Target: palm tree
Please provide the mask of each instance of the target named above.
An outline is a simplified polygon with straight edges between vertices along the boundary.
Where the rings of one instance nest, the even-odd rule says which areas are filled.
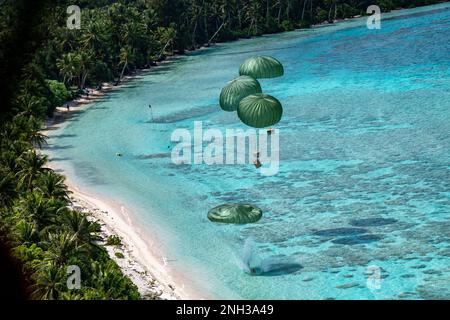
[[[63,83],[70,85],[72,83],[73,79],[77,79],[78,90],[83,88],[91,66],[92,62],[93,53],[89,50],[84,50],[79,52],[64,54],[62,59],[57,60],[57,66],[61,75],[63,76]]]
[[[90,51],[82,51],[77,54],[76,58],[78,62],[79,68],[77,71],[78,85],[78,89],[82,89],[85,87],[85,83],[90,70],[92,65],[92,60],[94,56],[94,54]]]
[[[9,141],[9,145],[7,147],[6,155],[2,155],[5,162],[4,163],[10,168],[12,172],[17,172],[21,168],[18,162],[19,157],[24,154],[30,150],[30,145],[26,142],[22,140],[16,140],[14,141]],[[14,160],[15,163],[12,167],[10,162],[11,161],[10,157],[14,157],[13,161]]]
[[[47,110],[47,104],[48,100],[42,96],[37,96],[28,92],[26,88],[22,88],[19,93],[15,100],[15,104],[17,112],[16,116],[34,116],[32,115],[44,116]]]
[[[33,127],[31,127],[29,131],[27,133],[26,141],[33,145],[34,146],[41,148],[43,147],[41,146],[47,143],[46,141],[47,137],[47,136],[41,132],[41,128]]]
[[[35,150],[28,150],[21,155],[17,160],[17,164],[20,169],[17,173],[17,177],[19,178],[19,187],[25,187],[29,190],[33,190],[33,182],[36,177],[43,172],[50,170],[42,167],[47,163],[48,157],[44,155],[38,155]]]
[[[44,195],[46,197],[52,199],[57,199],[67,201],[69,200],[69,192],[66,185],[64,183],[65,178],[61,175],[58,174],[51,170],[43,173],[39,175],[36,181],[36,188],[40,190]]]
[[[15,233],[17,237],[22,244],[27,245],[27,246],[32,244],[38,242],[39,238],[38,229],[37,231],[36,224],[32,222],[27,222],[26,220],[22,220],[17,224],[16,228]]]
[[[119,273],[115,264],[113,261],[109,261],[103,269],[102,272],[103,277],[102,278],[102,283],[105,293],[108,298],[113,299],[121,295],[121,290],[123,290],[123,284],[124,280],[123,276]]]
[[[36,279],[36,283],[32,287],[34,290],[32,294],[34,298],[38,299],[47,300],[52,300],[59,299],[66,286],[65,280],[65,270],[57,266],[49,264],[43,264],[39,271],[35,275]]]
[[[338,0],[327,0],[325,3],[325,5],[329,6],[328,15],[328,20],[329,22],[333,22],[337,17],[337,12]],[[333,19],[331,18],[333,7],[334,9],[334,17]]]
[[[0,173],[0,206],[8,206],[11,204],[18,193],[16,189],[16,184],[14,179],[14,175],[10,172],[3,168],[1,168]]]
[[[158,59],[160,59],[164,54],[169,45],[173,44],[173,42],[176,37],[176,32],[175,28],[171,27],[166,28],[162,27],[158,27],[157,32],[159,41],[162,46],[162,48],[159,54]]]
[[[18,171],[18,166],[17,161],[18,155],[19,155],[26,151],[29,146],[24,143],[20,141],[13,141],[15,142],[8,141],[9,145],[5,146],[0,155],[0,160],[5,169],[11,173],[16,174],[14,173]]]
[[[193,0],[189,6],[188,5],[189,11],[188,15],[190,18],[190,24],[193,25],[191,35],[191,39],[192,47],[195,48],[197,43],[196,42],[196,37],[199,24],[201,17],[205,15],[204,10],[205,12],[205,1],[203,0]]]
[[[230,9],[229,2],[228,4],[226,0],[221,2],[213,2],[210,6],[211,8],[210,13],[210,17],[214,22],[215,26],[214,27],[215,32],[213,34],[209,39],[207,43],[208,47],[216,37],[219,34],[223,27],[225,27],[230,19]]]
[[[265,17],[266,29],[270,28],[269,27],[270,15],[270,11],[271,5],[270,0],[266,0],[265,3],[266,1]]]
[[[93,247],[97,248],[99,246],[95,243],[103,239],[97,234],[100,230],[98,224],[87,219],[86,215],[77,211],[67,210],[62,214],[61,221],[65,229],[74,234],[78,245],[87,244],[90,248]]]
[[[71,291],[69,291],[60,293],[59,298],[61,300],[86,300],[84,293],[82,294],[75,292]],[[89,300],[94,300],[92,299],[86,298]],[[97,301],[99,299],[98,297]]]
[[[245,13],[246,19],[246,20],[250,22],[250,25],[248,29],[248,36],[253,35],[257,35],[259,32],[259,21],[261,18],[261,10],[262,6],[259,0],[249,0],[245,8],[246,14]],[[253,34],[252,32],[253,29]]]
[[[77,235],[72,232],[64,231],[57,232],[48,234],[47,249],[44,260],[52,264],[52,265],[60,267],[67,263],[70,258],[75,256],[82,251],[83,248],[77,244]]]
[[[120,58],[119,67],[122,66],[122,70],[120,75],[119,82],[122,81],[122,80],[125,70],[128,66],[133,60],[134,56],[134,51],[131,47],[127,46],[120,49],[120,53],[119,58]]]
[[[103,19],[94,18],[86,23],[84,25],[83,35],[81,37],[81,43],[84,49],[89,50],[93,52],[98,56],[107,42],[108,38],[107,37],[106,25]]]
[[[14,208],[19,218],[32,222],[35,224],[37,230],[40,231],[46,227],[54,223],[56,214],[62,203],[58,203],[52,200],[45,199],[42,193],[37,191],[33,191],[27,193],[20,198],[17,204]]]
[[[307,4],[310,3],[311,11],[311,15],[312,13],[312,0],[303,0],[303,7],[301,16],[301,20],[304,21],[304,17],[306,9]],[[312,18],[311,16],[311,22],[309,23],[312,23]]]
[[[102,289],[103,298],[106,299],[140,299],[139,295],[136,291],[135,285],[127,278],[123,277],[123,276],[119,268],[115,262],[109,259],[107,263],[101,264],[97,262],[92,263],[91,267],[92,271],[92,276],[91,278],[94,286],[97,290]]]
[[[62,56],[62,59],[58,59],[56,65],[59,70],[60,73],[63,78],[63,83],[68,84],[70,85],[72,81],[76,75],[78,68],[79,70],[78,62],[74,53],[67,53]]]
[[[142,43],[145,39],[144,37],[147,30],[146,31],[146,26],[142,23],[135,21],[131,21],[133,22],[128,23],[123,26],[122,31],[123,33],[121,37],[122,41],[121,41],[123,45],[127,45],[130,46],[134,48],[138,48]]]
[[[22,113],[20,113],[14,117],[12,121],[9,126],[10,131],[16,136],[16,139],[28,142],[32,145],[37,146],[40,148],[46,143],[46,137],[41,131],[42,126],[43,124],[41,120],[39,120],[32,114],[28,116]]]

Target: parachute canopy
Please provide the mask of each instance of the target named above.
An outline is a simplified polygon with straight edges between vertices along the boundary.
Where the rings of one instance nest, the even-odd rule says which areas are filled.
[[[225,111],[236,111],[238,107],[241,100],[249,95],[262,92],[261,87],[258,81],[251,77],[247,76],[240,76],[228,82],[226,86],[222,90],[220,96],[220,104],[221,108]]]
[[[265,94],[254,94],[242,99],[239,105],[237,112],[238,116],[244,124],[253,127],[258,128],[262,128],[274,125],[280,121],[282,116],[283,110],[280,102],[275,98],[269,95]]]
[[[243,224],[256,222],[261,219],[262,215],[262,210],[255,206],[248,204],[224,204],[211,209],[208,213],[208,218],[210,221],[224,223]]]
[[[256,79],[265,78],[271,78],[280,77],[284,75],[284,69],[282,64],[276,59],[272,57],[268,56],[257,56],[245,60],[241,66],[239,71],[240,75],[245,75],[250,76]]]

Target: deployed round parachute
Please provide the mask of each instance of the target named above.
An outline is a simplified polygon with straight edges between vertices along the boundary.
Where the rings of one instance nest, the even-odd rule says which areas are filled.
[[[261,219],[262,215],[262,210],[255,206],[248,204],[224,204],[211,209],[208,213],[208,218],[210,221],[224,223],[243,224],[256,222]]]
[[[241,100],[249,95],[262,92],[261,87],[258,81],[252,77],[246,76],[240,76],[228,82],[226,86],[222,90],[220,96],[220,104],[221,108],[225,111],[236,111],[238,107]]]
[[[239,105],[237,112],[238,116],[243,123],[249,126],[257,128],[262,128],[274,125],[280,121],[282,116],[283,111],[281,103],[275,98],[269,95],[265,94],[254,94],[242,99]]]
[[[242,77],[242,75],[246,75],[252,77],[256,79],[265,78],[271,78],[280,77],[284,75],[284,69],[282,64],[276,59],[272,57],[268,56],[257,56],[248,59],[244,61],[240,67],[239,73]]]

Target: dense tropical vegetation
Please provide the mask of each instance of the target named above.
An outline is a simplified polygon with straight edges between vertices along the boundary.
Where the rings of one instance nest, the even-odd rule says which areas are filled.
[[[51,115],[57,106],[87,85],[95,86],[104,81],[120,80],[124,75],[137,69],[151,66],[168,55],[194,49],[215,42],[225,41],[306,27],[326,21],[332,22],[336,20],[365,14],[369,5],[377,4],[384,10],[436,3],[440,0],[217,0],[80,0],[75,3],[81,7],[81,29],[67,29],[67,7],[75,2],[68,0],[50,1],[8,0],[2,2],[0,16],[0,39],[3,47],[3,59],[19,61],[12,73],[6,68],[1,71],[3,79],[13,76],[17,81],[5,83],[6,87],[1,89],[16,92],[12,106],[17,111],[34,115],[39,119]],[[18,51],[27,54],[24,61],[13,57]]]
[[[40,131],[44,118],[52,116],[56,107],[78,94],[86,86],[95,86],[105,81],[120,82],[124,75],[140,68],[150,67],[167,56],[213,43],[306,27],[326,21],[333,21],[364,14],[369,5],[377,4],[385,11],[400,7],[410,7],[441,2],[437,0],[145,0],[90,0],[66,1],[6,0],[0,3],[0,89],[2,105],[0,132],[0,241],[21,264],[22,272],[27,279],[30,297],[38,299],[136,299],[140,297],[136,288],[109,257],[103,246],[99,245],[99,224],[92,221],[83,213],[72,210],[63,177],[46,167],[47,158],[35,150],[45,143],[45,138]],[[69,290],[66,285],[68,275],[65,268],[70,265],[79,265],[82,272],[82,285],[80,289]],[[81,29],[68,29],[66,25],[68,5],[76,4],[81,7]]]
[[[100,235],[100,225],[92,221],[83,213],[69,209],[69,193],[64,183],[64,178],[46,167],[47,158],[32,148],[44,143],[44,137],[39,133],[40,123],[33,115],[18,114],[2,127],[0,147],[0,227],[3,235],[1,242],[9,244],[14,255],[23,262],[23,273],[30,275],[31,285],[29,292],[34,299],[139,299],[139,293],[129,279],[123,276],[119,268],[109,257],[104,247],[99,245]],[[69,290],[66,284],[68,276],[67,267],[73,265],[79,266],[81,271],[82,287],[76,290]]]

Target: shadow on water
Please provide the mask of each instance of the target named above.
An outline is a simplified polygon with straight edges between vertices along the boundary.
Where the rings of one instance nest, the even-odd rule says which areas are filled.
[[[73,145],[48,145],[43,149],[46,150],[44,149],[55,150],[63,150],[75,148],[74,147]]]
[[[215,105],[211,106],[206,106],[189,109],[172,114],[168,116],[159,117],[155,117],[155,120],[146,121],[146,123],[173,123],[188,119],[190,119],[205,116],[212,113],[216,112],[220,109]]]
[[[74,108],[78,108],[81,106],[75,106],[77,107],[72,107],[70,112],[65,114],[64,117],[65,120],[70,119],[72,119],[85,112],[85,110],[77,110]]]
[[[367,234],[365,235],[360,235],[348,237],[344,237],[332,240],[331,242],[335,244],[347,245],[351,245],[364,244],[375,242],[381,240],[381,237],[377,235]]]
[[[267,259],[263,260],[260,268],[255,268],[254,272],[248,272],[254,276],[264,276],[268,277],[273,276],[280,276],[297,273],[299,271],[304,267],[298,263],[294,262],[284,261],[286,262],[279,262],[271,261],[272,257]]]
[[[102,107],[96,106],[95,107],[91,107],[91,110],[105,110],[110,109],[106,107]]]
[[[60,129],[56,125],[65,121],[72,122],[78,121],[76,118],[78,115],[84,112],[84,110],[71,110],[70,113],[64,113],[63,115],[59,115],[55,114],[53,118],[51,119],[53,124],[45,128],[47,131],[58,130]]]
[[[78,136],[75,134],[60,134],[58,135],[52,135],[51,139],[52,138],[73,138]]]
[[[397,221],[396,219],[386,218],[369,218],[365,219],[357,219],[350,221],[351,226],[362,227],[371,227],[388,225],[396,223]]]
[[[288,46],[272,48],[266,48],[256,49],[241,51],[232,52],[220,53],[214,53],[208,55],[210,56],[236,56],[236,55],[252,53],[257,52],[265,52],[278,51],[291,49],[300,47],[297,45],[293,46]]]
[[[165,65],[160,65],[151,71],[151,75],[162,74],[164,74],[171,70],[171,67],[173,66]]]
[[[360,228],[352,228],[345,227],[341,228],[326,229],[314,232],[314,235],[322,237],[329,238],[333,244],[348,245],[352,245],[365,244],[375,242],[381,240],[381,236],[377,235],[370,234],[368,229]],[[377,225],[374,223],[383,223],[383,221],[377,221],[370,219],[362,219],[358,222],[358,226],[370,226]],[[385,224],[394,222],[388,221],[384,221]],[[367,220],[372,220],[374,221],[365,221]]]
[[[127,85],[121,85],[120,89],[122,89],[127,88],[125,89],[134,88],[138,88],[142,86],[141,84],[131,84]]]
[[[72,160],[72,158],[68,157],[53,157],[55,158],[51,158],[50,161],[51,162],[67,161]]]
[[[338,228],[328,229],[316,231],[315,230],[314,235],[324,237],[328,237],[347,236],[353,236],[363,234],[368,232],[368,230],[361,228],[350,228],[344,227],[342,228]]]
[[[89,102],[85,104],[95,103],[108,101],[109,99],[109,97],[107,96],[103,96],[100,98],[88,99]],[[109,94],[109,93],[110,92],[106,93]]]
[[[153,159],[170,158],[171,157],[171,153],[170,152],[168,153],[160,153],[144,155],[140,155],[136,157],[136,159],[140,159],[142,160],[149,159]]]

